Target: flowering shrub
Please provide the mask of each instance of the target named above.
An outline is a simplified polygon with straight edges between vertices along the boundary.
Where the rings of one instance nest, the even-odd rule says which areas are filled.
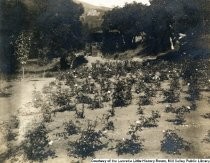
[[[35,91],[37,90],[33,91],[33,101],[32,101],[35,108],[41,107],[43,103],[43,97],[41,92],[39,91]]]
[[[114,131],[115,128],[114,125],[113,121],[108,121],[110,122],[106,123],[104,128],[102,129],[105,130],[110,130]]]
[[[115,86],[114,92],[113,95],[113,107],[122,107],[126,106],[130,104],[132,99],[131,88],[131,87],[127,85],[125,81],[118,81]]]
[[[101,131],[96,131],[95,129],[96,125],[92,125],[89,123],[88,122],[88,127],[86,130],[82,131],[80,136],[77,140],[73,142],[69,142],[68,154],[69,156],[85,158],[89,156],[94,156],[94,152],[95,152],[102,149],[102,148],[106,147],[106,143],[105,145],[101,140],[103,138],[105,138],[105,134],[104,136]]]
[[[169,122],[173,122],[173,124],[177,125],[181,125],[185,122],[186,122],[184,113],[178,113],[177,115],[176,113],[175,119],[166,120]]]
[[[176,93],[175,90],[167,90],[169,91],[164,91],[163,93],[165,98],[164,101],[165,102],[170,103],[174,103],[179,102],[179,94]]]
[[[142,115],[144,114],[144,108],[140,106],[137,108],[137,114]]]
[[[7,131],[6,138],[7,141],[11,141],[16,140],[16,138],[18,135],[18,133],[13,130],[16,129],[20,126],[19,125],[20,122],[17,116],[12,115],[9,120],[9,122],[6,126]]]
[[[139,153],[142,149],[143,151],[143,146],[140,141],[139,143],[137,140],[131,139],[124,139],[126,140],[119,141],[117,145],[116,146],[116,151],[118,155],[126,154],[130,153],[128,154],[134,154],[132,155]]]
[[[42,124],[41,125],[37,127],[33,130],[28,132],[26,135],[26,140],[23,147],[24,151],[26,155],[29,160],[38,161],[42,161],[46,159],[50,156],[54,157],[55,155],[55,153],[51,150],[49,148],[49,142],[50,142],[48,138],[47,133],[46,127]]]
[[[142,123],[142,126],[148,128],[152,127],[156,127],[159,125],[157,124],[159,120],[157,119],[160,118],[160,115],[158,111],[152,111],[152,115],[149,117],[143,117],[143,115],[140,119]]]
[[[65,89],[61,87],[63,86],[59,85],[56,90],[56,91],[51,94],[51,100],[53,101],[54,105],[59,106],[63,106],[67,105],[71,103],[71,97],[72,97],[70,93],[70,90],[69,89]]]
[[[200,98],[200,91],[197,84],[195,83],[193,83],[189,85],[188,92],[189,95],[186,99],[189,101],[193,101],[201,99]]]
[[[131,125],[130,128],[129,132],[127,133],[129,136],[129,138],[125,139],[123,137],[123,140],[118,140],[118,142],[115,148],[116,148],[116,151],[118,155],[126,154],[130,153],[128,154],[133,154],[133,155],[138,153],[143,150],[143,143],[142,145],[143,140],[141,140],[137,134],[137,131],[142,131],[141,126],[142,128],[141,124],[137,123],[135,125]]]
[[[71,135],[78,134],[80,132],[80,128],[76,126],[73,122],[74,121],[70,121],[65,123],[64,124],[64,128],[66,132],[67,132],[69,136]]]
[[[88,104],[92,104],[92,100],[93,101],[89,96],[81,94],[78,94],[80,95],[76,96],[76,98],[78,102],[79,103]]]
[[[149,96],[140,96],[139,106],[140,105],[144,105],[142,106],[147,105],[153,104],[152,103],[152,102]]]
[[[161,141],[161,151],[171,154],[181,154],[181,150],[189,150],[190,148],[190,144],[186,141],[182,139],[184,138],[179,137],[175,132],[171,130],[167,130],[164,134],[164,140]]]

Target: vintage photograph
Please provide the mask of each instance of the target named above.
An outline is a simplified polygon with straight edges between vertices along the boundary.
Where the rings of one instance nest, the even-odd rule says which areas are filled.
[[[210,159],[210,0],[0,0],[0,163],[90,163],[94,159]]]

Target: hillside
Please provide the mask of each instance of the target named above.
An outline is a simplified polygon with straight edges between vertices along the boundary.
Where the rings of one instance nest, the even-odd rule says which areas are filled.
[[[84,24],[88,24],[88,25],[90,29],[94,29],[99,28],[102,22],[102,17],[106,11],[110,10],[111,9],[106,7],[100,6],[98,6],[92,5],[88,3],[83,2],[79,0],[74,0],[74,2],[79,3],[81,3],[83,5],[84,9],[84,13],[81,17],[81,19]],[[37,5],[31,0],[23,0],[24,2],[30,10],[36,10]]]
[[[101,6],[97,6],[87,3],[83,2],[79,0],[73,0],[77,3],[82,3],[82,4],[84,7],[85,11],[88,11],[94,9],[105,11],[110,10],[110,8]]]
[[[87,24],[90,29],[99,29],[103,20],[102,18],[105,12],[111,9],[106,7],[100,6],[95,6],[88,3],[83,2],[78,0],[75,0],[76,3],[82,3],[82,4],[84,8],[84,13],[81,17],[82,22],[85,24]]]
[[[106,7],[100,6],[95,6],[88,3],[83,2],[79,0],[73,0],[77,3],[81,3],[83,6],[85,10],[85,13],[89,12],[90,10],[97,9],[99,11],[103,11],[103,12],[111,9]],[[35,9],[35,3],[31,0],[23,0],[24,3],[31,9]]]

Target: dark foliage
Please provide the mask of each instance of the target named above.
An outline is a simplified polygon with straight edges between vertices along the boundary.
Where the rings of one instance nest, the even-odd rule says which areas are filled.
[[[73,60],[72,67],[73,69],[77,68],[82,65],[88,63],[87,59],[83,56],[81,55],[77,57]]]
[[[64,123],[64,128],[66,132],[67,132],[69,136],[71,135],[78,134],[80,130],[80,128],[76,126],[76,123],[75,125],[73,121],[69,121],[69,122]]]
[[[83,107],[80,109],[76,108],[75,113],[76,113],[76,117],[79,118],[80,118],[84,119],[85,117],[85,116],[84,112],[85,114],[84,109],[84,104]]]
[[[42,39],[38,41],[42,43],[40,44],[40,48],[49,47],[50,51],[49,50],[48,55],[60,56],[64,57],[70,51],[79,49],[83,47],[82,26],[81,22],[80,22],[79,18],[82,14],[84,10],[81,4],[76,3],[71,0],[70,1],[66,0],[61,0],[57,1],[53,0],[47,0],[45,4],[41,4],[45,6],[46,6],[43,11],[40,12],[36,23],[36,30],[38,34],[40,39]]]
[[[149,117],[141,117],[140,119],[142,123],[142,126],[146,128],[156,127],[159,125],[157,124],[159,121],[160,115],[158,111],[152,111],[152,115]]]
[[[209,143],[210,143],[210,132],[209,130],[203,141]]]
[[[15,133],[10,129],[8,129],[7,131],[6,140],[8,141],[12,141],[17,139],[15,138],[19,135],[16,133]]]
[[[69,65],[67,60],[65,56],[61,56],[60,61],[60,68],[61,70],[65,70],[71,67],[69,66],[71,65]]]
[[[55,105],[60,106],[65,106],[71,103],[71,95],[69,91],[69,89],[63,89],[61,83],[60,83],[57,88],[55,92],[53,92],[52,96],[51,94],[51,99]]]
[[[164,140],[161,141],[161,151],[171,154],[181,154],[181,150],[186,150],[187,152],[190,148],[190,144],[186,141],[182,139],[184,138],[179,137],[175,132],[171,130],[167,130],[164,134]]]
[[[148,105],[152,104],[152,102],[149,96],[141,96],[140,99],[139,105]]]
[[[189,95],[186,99],[189,101],[193,101],[201,99],[200,98],[200,91],[197,84],[195,83],[193,83],[189,85],[188,93]]]
[[[207,114],[205,114],[201,116],[207,119],[210,119],[210,113],[205,113]]]
[[[102,29],[105,31],[104,34],[103,49],[106,52],[110,52],[110,48],[111,49],[113,50],[111,52],[118,50],[122,50],[135,47],[136,43],[135,40],[135,36],[140,35],[141,35],[142,29],[143,27],[141,21],[143,17],[143,12],[145,8],[145,6],[139,3],[135,3],[131,4],[128,4],[124,6],[126,7],[120,8],[115,8],[104,15],[104,20],[102,25]]]
[[[144,114],[144,108],[140,106],[139,106],[137,110],[137,114],[142,115]]]
[[[143,122],[142,126],[148,128],[153,127],[157,127],[158,126],[157,122],[159,121],[155,118],[151,117],[147,118],[143,118]]]
[[[164,91],[164,96],[165,98],[163,102],[172,103],[180,102],[179,101],[179,94],[176,93],[175,90],[167,90],[169,91]]]
[[[115,128],[114,125],[113,121],[109,121],[105,126],[103,129],[104,130],[110,130],[114,131]]]
[[[171,105],[167,106],[166,105],[165,112],[168,113],[175,113],[176,108],[175,108]]]
[[[183,113],[179,113],[178,115],[177,113],[175,119],[166,120],[169,122],[173,122],[174,125],[181,125],[185,122],[187,121],[184,119],[185,117]]]
[[[166,0],[159,0],[157,1],[151,1],[151,6],[145,6],[140,3],[127,4],[122,8],[115,8],[105,14],[104,19],[102,26],[104,33],[106,39],[103,40],[103,48],[105,52],[110,52],[109,50],[115,51],[124,50],[135,47],[136,44],[142,44],[145,48],[145,52],[153,54],[157,54],[171,49],[171,43],[176,46],[183,46],[179,43],[184,40],[180,40],[179,35],[181,33],[189,33],[193,31],[200,33],[195,30],[202,22],[202,17],[208,19],[205,15],[207,11],[203,12],[200,11],[205,10],[203,6],[206,2],[202,1],[198,2],[197,0],[189,1],[191,0],[178,0],[174,1]],[[141,40],[138,42],[134,41],[136,36],[141,36]],[[106,38],[110,38],[110,34],[115,38],[111,40]],[[115,33],[117,33],[119,37],[114,37]],[[112,31],[116,32],[114,33]]]
[[[68,149],[69,155],[75,157],[85,158],[89,156],[94,156],[94,152],[95,152],[104,148],[105,146],[106,148],[106,144],[104,144],[101,140],[101,138],[105,137],[102,133],[101,131],[96,131],[95,128],[97,126],[93,125],[90,125],[89,123],[87,130],[82,131],[80,138],[73,142],[69,142],[69,146],[70,146]]]
[[[116,151],[118,155],[126,154],[130,153],[128,154],[134,154],[132,155],[139,153],[142,149],[143,151],[143,145],[139,142],[135,141],[137,140],[129,139],[125,139],[127,140],[120,141],[116,146]]]
[[[0,68],[1,72],[6,73],[13,73],[17,71],[18,65],[17,59],[14,55],[14,44],[20,32],[27,29],[29,25],[29,21],[27,19],[27,9],[25,5],[22,1],[10,0],[12,1],[2,0],[0,2],[0,23],[1,21],[0,30],[0,36],[1,34],[0,40],[1,44],[0,45]]]
[[[78,101],[78,103],[88,104],[92,104],[92,100],[93,101],[90,97],[86,95],[81,94],[76,97],[76,98]]]
[[[99,98],[95,98],[95,100],[94,98],[90,106],[90,107],[92,110],[95,109],[103,108],[103,106],[102,102]]]
[[[115,86],[114,92],[113,95],[113,107],[122,107],[126,106],[130,104],[132,99],[131,90],[131,89],[130,85],[127,85],[127,82],[123,81],[118,81]]]
[[[116,146],[116,151],[118,155],[126,154],[130,153],[128,154],[133,154],[133,155],[138,153],[143,150],[143,146],[142,141],[144,140],[141,140],[137,134],[138,131],[142,131],[142,125],[138,123],[134,125],[131,125],[129,130],[127,134],[128,135],[131,137],[129,138],[118,141],[117,145]]]
[[[26,155],[29,160],[37,161],[41,161],[46,160],[49,156],[54,157],[55,155],[55,153],[51,150],[49,148],[49,140],[47,135],[47,131],[45,126],[41,124],[41,125],[36,128],[32,131],[29,131],[26,136],[26,140],[24,145],[23,148]]]

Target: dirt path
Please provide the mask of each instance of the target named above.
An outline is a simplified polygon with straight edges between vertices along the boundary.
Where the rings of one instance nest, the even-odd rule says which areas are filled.
[[[32,94],[35,88],[39,91],[40,90],[44,87],[43,86],[47,84],[55,78],[36,78],[34,79],[26,79],[21,81],[17,81],[9,82],[8,85],[10,85],[9,91],[11,95],[8,97],[1,97],[0,100],[0,121],[3,121],[8,120],[9,117],[17,112],[19,108],[23,107],[26,104],[32,101]]]
[[[34,79],[25,79],[21,81],[17,81],[9,82],[9,86],[10,84],[11,86],[9,91],[11,95],[8,97],[1,97],[0,100],[0,118],[1,126],[0,137],[2,142],[0,146],[0,154],[6,152],[7,148],[7,142],[2,140],[6,139],[5,138],[5,130],[3,130],[4,126],[4,122],[9,120],[12,115],[13,115],[17,116],[20,122],[18,132],[18,137],[17,142],[21,142],[23,138],[24,134],[28,129],[28,126],[36,120],[40,118],[38,116],[39,110],[34,108],[32,105],[33,92],[36,88],[37,91],[41,91],[44,86],[48,84],[55,79],[53,78],[36,78]]]

